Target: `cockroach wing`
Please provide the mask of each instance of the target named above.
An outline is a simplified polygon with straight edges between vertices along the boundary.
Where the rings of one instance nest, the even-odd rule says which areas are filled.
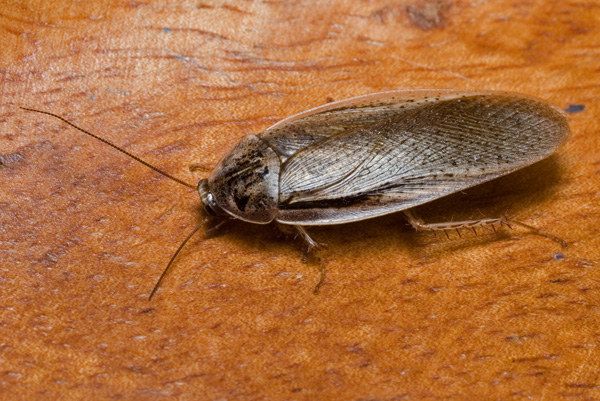
[[[461,92],[447,91],[433,97],[425,96],[402,97],[403,92],[385,94],[384,98],[368,97],[364,103],[348,101],[307,112],[275,126],[261,135],[284,161],[281,167],[279,187],[279,209],[276,220],[284,224],[315,225],[336,224],[367,219],[413,207],[501,176],[534,163],[552,154],[567,138],[569,130],[565,116],[560,110],[542,101],[521,95],[498,92]]]
[[[280,121],[266,130],[258,136],[272,147],[283,162],[298,152],[318,142],[331,137],[348,133],[360,128],[365,128],[394,117],[399,113],[415,107],[419,107],[422,102],[431,102],[443,97],[455,97],[466,93],[449,90],[436,91],[432,90],[412,90],[410,91],[391,91],[361,96],[331,103],[311,109],[289,117]]]

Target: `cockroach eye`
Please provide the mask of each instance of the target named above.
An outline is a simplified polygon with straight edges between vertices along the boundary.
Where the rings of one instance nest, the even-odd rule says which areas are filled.
[[[198,187],[198,191],[203,205],[206,212],[213,217],[217,217],[225,215],[223,211],[218,205],[215,200],[213,195],[208,188],[208,184],[206,179],[204,179],[199,182]]]

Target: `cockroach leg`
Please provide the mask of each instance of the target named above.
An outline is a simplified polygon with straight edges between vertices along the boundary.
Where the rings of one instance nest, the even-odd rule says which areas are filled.
[[[464,228],[472,230],[477,235],[476,227],[482,227],[491,232],[496,233],[496,229],[495,224],[504,225],[513,230],[512,224],[527,229],[531,234],[539,235],[552,240],[560,244],[563,248],[567,248],[567,243],[563,240],[553,235],[529,225],[514,220],[508,221],[512,218],[507,217],[493,218],[440,223],[426,223],[421,219],[415,215],[411,209],[402,211],[408,220],[412,227],[419,231],[431,231],[435,233],[437,231],[442,231],[447,234],[447,230],[453,229],[457,231]]]
[[[212,236],[216,235],[217,236],[221,234],[219,231],[220,230],[229,223],[230,223],[234,220],[229,218],[224,218],[216,224],[209,228],[205,230],[205,235],[208,236]]]
[[[402,211],[407,218],[412,227],[419,231],[423,231],[427,230],[435,232],[440,231],[444,232],[448,238],[447,230],[456,230],[460,238],[460,229],[469,229],[473,231],[476,236],[477,234],[476,227],[483,227],[490,231],[495,231],[494,224],[503,224],[507,225],[506,218],[503,217],[499,218],[490,218],[474,220],[457,221],[441,223],[426,223],[421,219],[415,215],[411,209]]]
[[[493,223],[492,223],[488,225],[484,225],[483,228],[487,230],[487,231],[491,233],[495,233],[496,231],[495,227],[494,227]]]
[[[435,231],[426,224],[423,220],[418,217],[409,209],[403,211],[403,213],[408,220],[408,221],[413,228],[418,231],[422,231],[429,230],[435,233]]]
[[[209,172],[215,167],[213,166],[209,166],[202,164],[194,164],[189,166],[189,171],[191,172],[195,172],[202,171],[200,172],[209,171]]]
[[[541,236],[549,239],[560,244],[563,248],[567,248],[568,246],[567,242],[560,238],[544,231],[532,226],[528,225],[527,224],[515,221],[512,221],[512,224],[528,229],[532,234]],[[510,227],[511,226],[507,224],[507,226],[509,226]]]
[[[297,232],[307,245],[307,248],[304,257],[306,261],[314,252],[326,247],[326,244],[316,242],[315,240],[311,238],[306,230],[303,226],[297,225],[293,225]],[[321,273],[320,278],[318,282],[313,291],[314,295],[318,294],[318,293],[325,280],[326,273],[326,269],[325,264],[321,262],[319,258],[316,258],[319,262],[321,269]]]
[[[324,263],[321,263],[321,273],[319,281],[313,290],[313,294],[318,294],[320,289],[323,284],[325,280],[326,274],[326,268]]]
[[[328,247],[327,246],[327,245],[323,243],[319,243],[312,239],[307,232],[303,226],[298,225],[294,225],[294,227],[299,235],[303,239],[307,246],[307,253],[310,253],[317,250]]]

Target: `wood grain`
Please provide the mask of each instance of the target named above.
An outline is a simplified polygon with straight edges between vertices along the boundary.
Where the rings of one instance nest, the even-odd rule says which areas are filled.
[[[0,108],[0,398],[5,399],[333,399],[337,400],[464,399],[600,399],[600,257],[599,170],[600,4],[587,1],[406,1],[220,2],[4,1],[0,5]],[[551,232],[570,243],[566,250],[550,240],[515,229],[492,235],[439,238],[413,232],[399,215],[360,223],[310,230],[315,239],[330,245],[320,256],[329,273],[319,296],[311,294],[318,277],[318,263],[303,263],[301,243],[280,236],[275,228],[234,223],[218,236],[193,239],[152,303],[146,298],[173,251],[194,225],[202,221],[198,195],[51,118],[22,111],[15,104],[55,112],[186,181],[198,182],[243,135],[257,133],[286,116],[333,100],[380,91],[404,88],[496,89],[529,93],[569,109],[573,136],[555,157],[502,179],[440,201],[418,211],[428,221],[483,215],[518,214],[518,219]]]

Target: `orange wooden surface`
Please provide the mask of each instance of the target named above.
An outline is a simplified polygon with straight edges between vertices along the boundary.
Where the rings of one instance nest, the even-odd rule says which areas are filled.
[[[587,1],[403,1],[132,2],[14,1],[0,1],[0,187],[0,399],[169,399],[381,399],[600,399],[600,239],[599,235],[600,151],[600,3]],[[419,211],[427,221],[517,212],[521,221],[546,229],[570,243],[565,251],[552,241],[517,230],[450,240],[413,232],[399,214],[351,225],[311,229],[314,238],[330,245],[320,256],[329,272],[318,296],[311,294],[318,277],[318,265],[302,262],[302,244],[279,236],[275,228],[236,223],[216,237],[192,240],[153,301],[146,299],[170,255],[201,217],[197,195],[49,117],[23,112],[14,103],[58,113],[184,180],[197,182],[207,171],[190,172],[192,164],[211,169],[227,149],[245,135],[259,132],[281,118],[334,99],[400,88],[498,89],[522,92],[544,98],[562,107],[585,105],[585,110],[568,116],[574,134],[556,157],[493,183],[439,201]]]

